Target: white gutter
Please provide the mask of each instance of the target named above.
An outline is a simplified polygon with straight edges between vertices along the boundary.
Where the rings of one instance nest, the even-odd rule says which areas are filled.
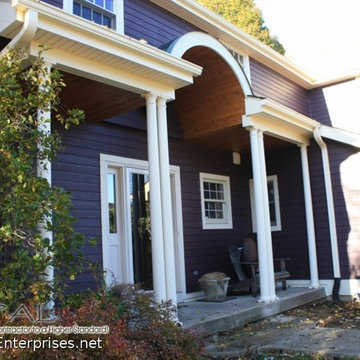
[[[24,16],[24,21],[23,26],[19,32],[1,52],[1,54],[5,54],[9,49],[20,48],[24,47],[29,44],[34,37],[38,27],[38,12],[31,9],[27,9]]]
[[[340,279],[341,275],[340,270],[340,266],[338,244],[336,228],[336,224],[334,204],[331,177],[330,165],[328,152],[326,144],[321,137],[319,127],[314,130],[314,137],[321,150],[322,157],[325,186],[327,205],[329,224],[331,246],[334,278]]]

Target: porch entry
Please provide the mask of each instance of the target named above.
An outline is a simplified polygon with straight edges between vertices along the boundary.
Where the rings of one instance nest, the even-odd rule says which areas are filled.
[[[140,283],[144,290],[153,290],[151,234],[150,227],[150,203],[151,199],[148,167],[148,163],[144,161],[107,155],[101,155],[101,188],[102,222],[103,267],[106,272],[106,282],[109,287],[115,283]],[[182,301],[185,294],[184,259],[181,212],[180,177],[180,168],[172,165],[170,171],[174,233],[175,260],[176,272],[177,300]]]

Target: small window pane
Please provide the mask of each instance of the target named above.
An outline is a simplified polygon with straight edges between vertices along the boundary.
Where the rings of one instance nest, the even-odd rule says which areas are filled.
[[[73,5],[73,13],[78,16],[81,16],[81,7],[79,3],[74,2]]]
[[[103,18],[103,25],[107,26],[107,27],[111,28],[111,18],[107,16],[104,15]]]
[[[93,11],[93,21],[98,24],[102,25],[102,15],[99,13],[95,11]]]
[[[110,11],[112,12],[114,11],[113,6],[113,0],[105,0],[105,8]]]
[[[110,233],[115,233],[117,232],[116,213],[116,191],[115,174],[108,173],[107,177],[108,185],[108,197],[109,217],[109,229]]]
[[[95,3],[97,6],[104,7],[104,1],[102,0],[95,0]]]
[[[91,20],[91,9],[87,7],[83,6],[82,11],[82,17],[88,20]]]

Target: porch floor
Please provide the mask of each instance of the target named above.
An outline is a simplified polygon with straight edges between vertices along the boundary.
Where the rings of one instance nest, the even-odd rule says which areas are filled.
[[[185,328],[190,328],[198,331],[205,336],[245,325],[245,324],[265,318],[322,298],[326,297],[325,288],[314,289],[295,287],[290,287],[285,291],[276,289],[279,300],[268,304],[258,303],[256,298],[249,295],[242,295],[232,299],[222,302],[211,302],[193,301],[179,304],[178,309],[179,320],[182,322]]]

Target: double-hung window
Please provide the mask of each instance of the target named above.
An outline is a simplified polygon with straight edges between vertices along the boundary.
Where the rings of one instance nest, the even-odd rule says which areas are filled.
[[[100,25],[106,26],[109,28],[116,29],[116,0],[73,0],[73,13],[81,17],[94,22]]]
[[[232,228],[231,197],[230,194],[230,180],[228,176],[224,176],[204,173],[200,173],[201,203],[203,229],[227,229]]]
[[[273,231],[280,231],[281,229],[280,207],[279,198],[278,181],[276,175],[267,177],[267,182],[269,203],[268,204],[269,208],[271,229]],[[251,209],[252,218],[253,232],[257,232],[256,216],[255,201],[253,180],[254,179],[250,179],[249,183],[250,187],[250,191]]]

